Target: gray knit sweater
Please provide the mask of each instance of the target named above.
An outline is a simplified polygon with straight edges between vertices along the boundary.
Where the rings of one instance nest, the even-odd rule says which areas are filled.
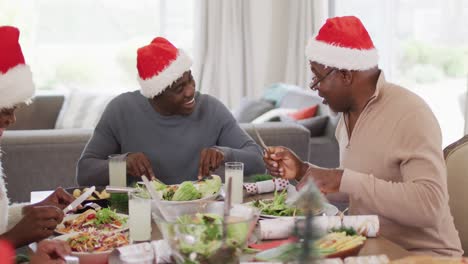
[[[263,163],[261,149],[240,127],[230,112],[222,103],[212,96],[197,93],[195,99],[197,104],[193,113],[187,116],[164,116],[155,111],[148,100],[138,91],[120,94],[108,104],[96,128],[92,137],[85,148],[78,163],[77,172],[77,180],[80,185],[109,185],[108,162],[108,156],[114,154],[122,154],[134,152],[142,152],[146,154],[152,163],[153,169],[157,177],[166,184],[175,184],[187,180],[196,180],[198,172],[198,165],[201,149],[216,146],[224,152],[226,161],[240,161],[244,163],[244,175],[264,172],[265,168]],[[128,183],[138,180],[133,177],[128,177]]]

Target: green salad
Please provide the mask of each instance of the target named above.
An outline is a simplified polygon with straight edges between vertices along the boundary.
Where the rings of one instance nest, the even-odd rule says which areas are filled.
[[[241,252],[247,238],[249,228],[248,223],[245,219],[238,217],[230,217],[227,224],[226,244],[223,247],[223,218],[215,214],[199,214],[193,215],[186,215],[178,218],[177,223],[173,225],[170,229],[172,240],[181,258],[188,263],[232,263]]]
[[[214,175],[208,179],[194,183],[190,181],[185,181],[178,185],[166,185],[158,181],[151,181],[156,191],[162,194],[162,199],[168,201],[188,201],[195,200],[207,197],[218,193],[222,185],[221,177]]]
[[[299,209],[286,205],[286,201],[287,195],[286,189],[279,193],[275,191],[273,200],[257,200],[252,203],[252,205],[260,210],[263,215],[278,216],[302,216],[303,214]]]

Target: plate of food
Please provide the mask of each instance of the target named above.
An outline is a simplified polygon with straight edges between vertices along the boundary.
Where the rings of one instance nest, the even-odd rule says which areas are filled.
[[[110,204],[109,200],[110,196],[110,195],[103,186],[96,186],[96,190],[84,201],[81,203],[83,206],[87,204],[92,202],[95,203],[104,208],[109,206]],[[76,187],[66,188],[65,190],[71,194],[72,194],[74,198],[78,198],[81,194],[87,191],[89,187],[79,186],[81,187]],[[83,209],[79,209],[75,212],[80,213],[86,211],[86,208],[81,208]]]
[[[128,223],[127,225],[128,215],[119,214],[109,208],[104,208],[99,210],[90,209],[80,214],[73,214],[65,216],[62,222],[56,227],[55,232],[59,234],[65,234],[88,231],[91,230],[98,230],[106,232],[122,230],[128,229]]]
[[[279,193],[275,191],[273,199],[267,199],[257,200],[247,203],[249,205],[259,209],[261,212],[260,217],[263,218],[293,217],[305,217],[302,211],[294,207],[290,206],[286,204],[287,192],[285,190]],[[314,215],[334,215],[338,214],[339,210],[335,206],[328,203],[324,203],[322,208],[316,208],[314,211]]]
[[[199,181],[194,182],[190,181],[185,181],[180,184],[172,185],[167,185],[159,181],[155,180],[151,181],[151,183],[162,200],[162,204],[170,206],[170,205],[184,203],[189,203],[212,200],[216,199],[220,193],[222,187],[222,183],[221,178],[217,175],[213,175],[206,179]],[[142,183],[138,183],[137,188],[143,188]]]
[[[356,256],[365,244],[366,237],[359,235],[355,232],[351,232],[348,230],[337,230],[327,234],[321,238],[314,242],[314,246],[317,253],[323,257],[328,258],[343,258],[351,256]]]
[[[338,230],[327,234],[314,242],[310,251],[313,255],[310,256],[313,258],[319,257],[322,258],[344,258],[358,255],[365,243],[366,237],[345,231]],[[292,241],[292,242],[284,244],[274,248],[263,251],[255,255],[255,260],[259,261],[278,262],[287,262],[295,260],[302,254],[303,248],[302,243]]]
[[[80,263],[89,264],[93,263],[94,264],[107,263],[109,255],[113,249],[130,244],[127,232],[108,232],[90,231],[88,232],[84,232],[67,234],[56,237],[54,239],[66,241],[72,250],[71,255],[79,258]]]

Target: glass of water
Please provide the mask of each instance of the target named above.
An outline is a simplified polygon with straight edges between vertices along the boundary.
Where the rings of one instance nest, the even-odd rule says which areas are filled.
[[[132,192],[128,194],[129,200],[128,204],[129,210],[129,226],[130,238],[131,242],[140,242],[147,241],[151,240],[151,199],[146,195],[142,193],[136,192]]]
[[[243,190],[244,164],[241,162],[226,162],[225,165],[225,193],[227,193],[227,188],[226,190],[228,179],[232,177],[231,202],[239,204],[243,202]]]
[[[118,154],[114,155],[110,155],[108,161],[109,159],[109,185],[112,186],[126,187],[127,186],[127,182],[126,180],[127,176],[126,165],[126,156],[121,154]]]

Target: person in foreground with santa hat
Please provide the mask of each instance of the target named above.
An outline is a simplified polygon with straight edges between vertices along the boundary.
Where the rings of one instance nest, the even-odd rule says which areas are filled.
[[[51,195],[44,200],[36,204],[17,204],[9,205],[9,201],[0,159],[0,240],[6,241],[14,248],[18,248],[33,242],[39,241],[52,235],[55,228],[62,220],[64,216],[62,210],[75,199],[61,188],[56,189]],[[0,140],[5,129],[16,121],[15,111],[20,104],[25,103],[29,103],[34,95],[35,90],[32,78],[32,74],[28,65],[26,65],[19,42],[19,29],[9,26],[0,26],[0,33]]]
[[[240,127],[228,109],[218,100],[211,96],[197,92],[191,71],[192,59],[182,50],[177,48],[165,38],[157,37],[149,44],[137,50],[137,65],[141,90],[122,94],[114,99],[108,104],[89,141],[78,163],[77,180],[80,185],[109,185],[108,160],[109,155],[119,154],[126,159],[127,166],[128,182],[133,182],[143,175],[157,178],[167,184],[177,184],[187,180],[193,180],[208,175],[226,162],[237,161],[244,163],[244,174],[263,173],[265,169],[261,149]]]
[[[272,175],[300,181],[299,188],[309,179],[313,180],[320,190],[331,197],[341,192],[349,197],[349,213],[355,215],[364,215],[375,214],[379,216],[381,235],[415,253],[454,256],[461,256],[463,252],[459,238],[448,203],[447,178],[442,149],[441,131],[437,121],[427,104],[418,96],[406,89],[386,81],[383,73],[378,67],[378,54],[366,29],[359,19],[353,16],[329,18],[305,49],[310,63],[310,68],[314,76],[310,88],[317,91],[332,111],[342,113],[335,132],[340,148],[340,168],[334,169],[322,168],[302,161],[289,149],[282,147],[270,147],[269,152],[264,158],[267,168]]]

